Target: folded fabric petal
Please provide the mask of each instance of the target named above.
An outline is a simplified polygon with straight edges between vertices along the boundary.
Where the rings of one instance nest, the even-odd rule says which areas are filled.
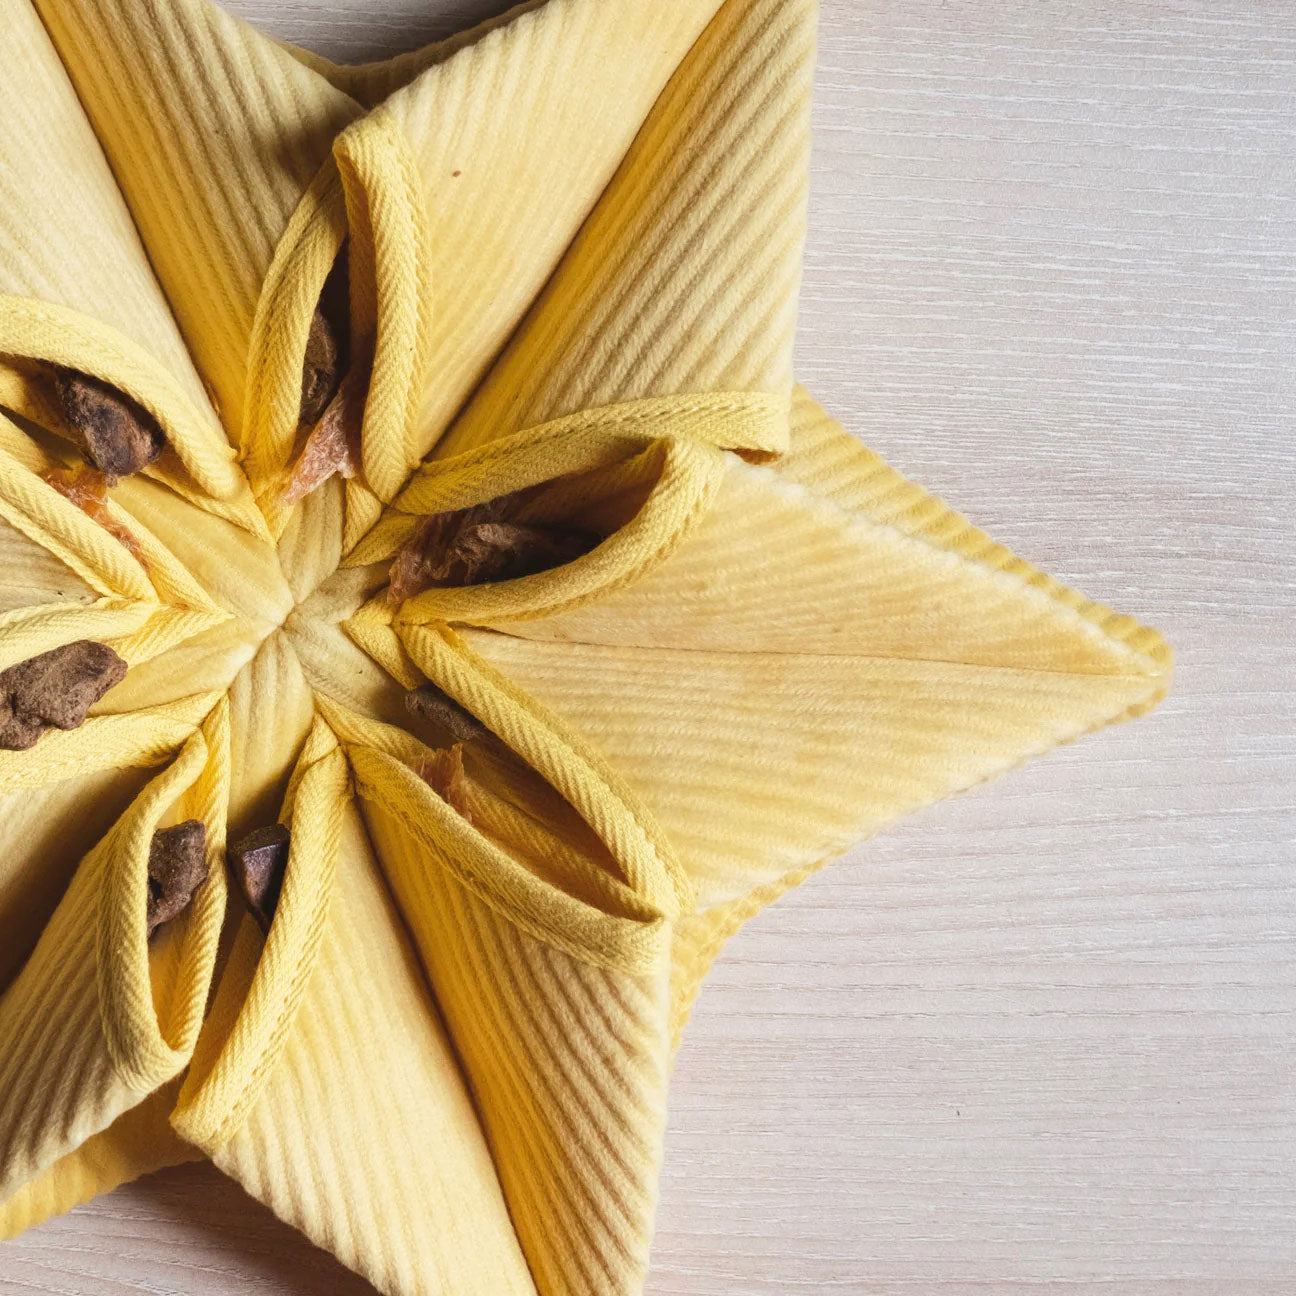
[[[355,725],[348,749],[369,830],[426,967],[477,1102],[514,1226],[539,1291],[576,1293],[638,1290],[646,1274],[663,1134],[669,1051],[668,982],[670,920],[680,912],[684,882],[667,847],[635,801],[598,760],[452,638],[436,637],[415,646],[415,658],[447,680],[490,726],[525,749],[528,768],[545,776],[584,821],[586,833],[569,824],[555,840],[545,829],[563,814],[510,777],[508,766],[474,770],[465,820],[411,768],[414,747],[373,725]]]
[[[178,1079],[159,1088],[139,1103],[23,1185],[0,1208],[0,1239],[11,1237],[142,1176],[202,1158],[202,1152],[183,1142],[169,1126],[180,1086]]]
[[[215,421],[167,299],[157,281],[112,167],[74,86],[65,73],[63,52],[54,45],[38,11],[26,3],[5,6],[0,32],[9,65],[0,92],[0,153],[4,158],[4,202],[0,210],[0,292],[17,297],[26,296],[79,313],[129,340],[177,384],[199,415]],[[0,317],[6,327],[0,351],[13,345],[8,333],[17,323],[13,303]],[[96,60],[106,83],[113,80],[100,45]]]
[[[24,969],[0,999],[0,1201],[45,1171],[181,1072],[191,1054],[203,1017],[224,910],[223,842],[229,766],[220,704],[202,730],[192,732],[167,770],[153,778],[104,839],[85,857]],[[203,824],[209,875],[187,912],[150,944],[145,923],[150,845],[167,812]]]
[[[807,187],[809,94],[813,61],[814,5],[811,0],[731,0],[720,9],[671,77],[596,207],[481,389],[437,450],[446,456],[577,411],[646,397],[747,390],[787,396],[792,387],[792,351]],[[767,450],[779,450],[786,439],[786,421],[772,421]]]
[[[250,920],[244,921],[174,1121],[175,1128],[253,1194],[384,1291],[533,1292],[486,1146],[453,1052],[346,789],[346,762],[328,730],[319,723],[307,743],[284,816],[292,834],[292,854],[275,918],[264,945]]]
[[[652,571],[596,600],[544,615],[499,613],[487,626],[462,632],[468,644],[537,699],[569,719],[635,787],[674,843],[698,891],[699,908],[728,907],[715,932],[756,911],[747,893],[774,899],[780,878],[800,877],[894,817],[978,782],[1091,729],[1146,709],[1164,693],[1169,654],[1155,634],[1048,582],[859,448],[802,393],[797,398],[789,459],[774,470],[728,459],[725,477],[704,520]],[[834,475],[814,470],[817,456]]]
[[[358,105],[216,5],[186,0],[38,0],[35,4],[100,141],[186,342],[232,436],[242,427],[248,344],[261,285],[287,221],[339,130],[359,113]]]

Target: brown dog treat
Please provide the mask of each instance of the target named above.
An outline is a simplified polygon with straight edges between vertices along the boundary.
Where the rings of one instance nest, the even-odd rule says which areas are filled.
[[[323,310],[318,305],[312,316],[303,360],[299,422],[305,425],[314,424],[320,417],[336,392],[340,381],[340,349],[338,336]]]
[[[455,552],[463,567],[463,584],[480,584],[512,579],[541,572],[567,563],[587,552],[598,542],[598,538],[587,532],[565,527],[521,525],[504,521],[486,521],[462,527],[456,539]]]
[[[76,469],[54,468],[41,475],[44,481],[66,498],[122,544],[147,571],[147,565],[140,543],[129,529],[115,520],[109,512],[107,500],[107,479],[102,472],[86,467]]]
[[[161,925],[177,917],[190,903],[197,890],[207,879],[205,827],[200,820],[187,820],[171,828],[155,832],[150,847],[148,867],[148,894],[146,919],[150,939]]]
[[[412,715],[435,722],[449,731],[454,737],[462,742],[478,740],[487,735],[488,731],[474,716],[436,685],[429,682],[404,694],[407,709]]]
[[[360,366],[349,371],[309,436],[293,469],[282,499],[285,504],[297,503],[315,490],[326,480],[337,473],[348,480],[358,475],[361,463],[361,432],[368,385],[368,372]]]
[[[157,420],[138,403],[114,387],[93,376],[69,369],[60,369],[56,376],[56,388],[69,426],[89,460],[112,480],[131,475],[158,458],[165,444],[165,436]]]
[[[390,596],[394,601],[401,602],[434,585],[448,583],[445,578],[449,570],[450,553],[462,513],[442,513],[423,518],[394,558],[390,571]]]
[[[456,744],[449,748],[432,750],[423,760],[419,772],[422,779],[453,809],[471,824],[472,820],[468,805],[462,745]]]
[[[514,523],[498,516],[510,497],[451,513],[435,514],[424,519],[396,556],[390,572],[390,597],[398,603],[428,588],[487,584],[532,575],[564,564],[592,550],[603,538],[591,532],[559,525],[539,525]]]
[[[337,393],[347,364],[349,325],[349,288],[347,251],[344,245],[327,277],[311,320],[303,359],[299,423],[307,427],[317,422]]]
[[[75,729],[84,722],[89,709],[126,675],[127,665],[110,647],[93,641],[79,640],[18,663],[0,673],[0,749],[25,750],[31,747],[48,728]]]
[[[289,856],[290,832],[283,825],[273,824],[252,831],[228,849],[230,867],[250,912],[264,932],[268,932],[277,906]]]

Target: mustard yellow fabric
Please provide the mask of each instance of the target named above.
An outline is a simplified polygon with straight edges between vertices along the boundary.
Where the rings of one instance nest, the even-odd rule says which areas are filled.
[[[1157,702],[1168,683],[1170,652],[1153,631],[1065,589],[988,539],[862,447],[793,382],[792,355],[806,191],[814,0],[536,0],[472,32],[388,63],[345,68],[265,39],[206,0],[12,0],[0,16],[0,669],[77,638],[109,643],[130,668],[82,727],[0,755],[0,1237],[158,1167],[204,1156],[386,1294],[617,1296],[641,1291],[647,1272],[672,1053],[706,969],[732,931],[782,892],[889,820]],[[524,579],[389,598],[387,567],[423,517],[528,487],[530,519],[576,521],[608,537],[580,559]],[[359,473],[286,506],[309,318],[342,241],[349,249],[352,343],[370,366]],[[110,491],[111,518],[136,536],[140,559],[42,478],[77,459],[38,377],[48,363],[95,373],[144,405],[167,432],[163,457]],[[145,871],[152,832],[187,817],[204,822],[211,874],[184,918],[145,940]],[[410,731],[403,693],[429,679],[461,703],[494,735],[465,744],[465,804],[452,807],[422,776],[431,750]],[[292,832],[285,888],[267,936],[225,889],[225,841],[276,819]]]

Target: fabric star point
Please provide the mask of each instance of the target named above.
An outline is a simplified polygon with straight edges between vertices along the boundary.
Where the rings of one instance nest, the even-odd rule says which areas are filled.
[[[385,1293],[636,1293],[647,1272],[671,1058],[700,981],[725,939],[765,904],[887,821],[1158,701],[1170,658],[1157,634],[1062,587],[991,541],[848,436],[792,378],[792,347],[803,232],[815,5],[809,0],[547,0],[393,62],[346,68],[269,41],[204,0],[20,0],[0,16],[11,72],[0,86],[0,170],[14,180],[0,215],[0,704],[0,1053],[0,1235],[10,1235],[149,1170],[204,1156]],[[245,863],[247,904],[227,886],[227,848]]]

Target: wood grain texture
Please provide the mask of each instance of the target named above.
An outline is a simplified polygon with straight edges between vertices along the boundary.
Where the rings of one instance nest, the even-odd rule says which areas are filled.
[[[814,188],[801,336],[801,376],[868,443],[1034,563],[1161,628],[1179,652],[1176,692],[1152,718],[1099,735],[897,826],[769,910],[731,943],[704,992],[678,1058],[652,1296],[965,1293],[1288,1294],[1296,1290],[1296,541],[1296,6],[1288,0],[908,0],[907,4],[824,0],[815,122]],[[368,1290],[206,1167],[187,1167],[124,1189],[0,1248],[2,1293],[356,1293]],[[336,57],[370,57],[407,47],[504,6],[484,0],[236,0],[229,6],[267,29]]]

